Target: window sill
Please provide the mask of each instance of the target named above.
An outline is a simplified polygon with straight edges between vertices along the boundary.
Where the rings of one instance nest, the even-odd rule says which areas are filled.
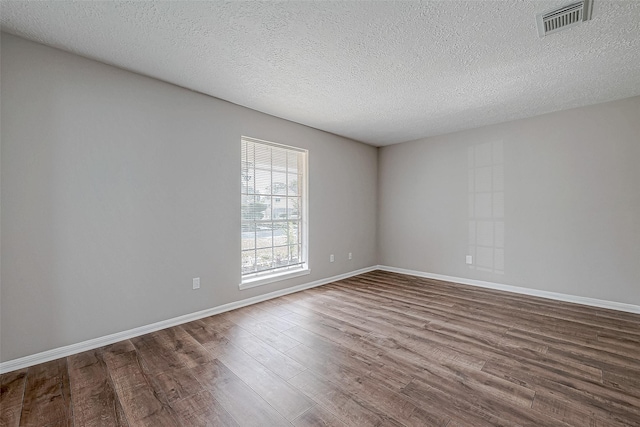
[[[291,271],[277,273],[266,275],[262,275],[245,279],[244,278],[239,286],[240,290],[248,289],[264,285],[275,282],[310,274],[310,268],[303,268]]]

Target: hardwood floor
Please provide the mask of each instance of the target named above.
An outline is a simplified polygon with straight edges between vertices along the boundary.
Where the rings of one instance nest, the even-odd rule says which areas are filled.
[[[193,322],[1,376],[0,426],[361,426],[640,426],[640,315],[630,314],[377,271]]]

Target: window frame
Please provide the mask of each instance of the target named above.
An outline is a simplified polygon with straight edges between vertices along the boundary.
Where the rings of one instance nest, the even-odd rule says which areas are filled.
[[[300,255],[301,263],[296,265],[279,267],[272,270],[259,271],[244,274],[242,271],[242,262],[240,262],[241,278],[239,289],[243,290],[301,276],[310,274],[309,261],[309,225],[308,221],[309,209],[308,197],[309,179],[309,169],[308,165],[309,151],[303,148],[273,142],[250,137],[242,135],[240,144],[241,152],[245,141],[253,143],[296,152],[302,154],[302,172],[297,171],[302,177],[302,186],[299,185],[301,209],[302,214],[299,219],[301,231],[299,230],[301,242]],[[242,233],[242,224],[246,224],[246,220],[243,219],[241,213],[240,218],[241,224],[240,229]],[[244,159],[241,158],[240,166],[242,175],[242,171]],[[242,187],[240,188],[241,201],[244,195]],[[241,244],[240,252],[242,255],[242,235],[240,236]]]

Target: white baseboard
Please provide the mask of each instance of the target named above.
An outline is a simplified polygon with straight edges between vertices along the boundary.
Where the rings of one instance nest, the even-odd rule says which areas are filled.
[[[225,312],[289,294],[330,283],[376,270],[378,266],[374,266],[311,282],[230,303],[147,325],[77,343],[0,363],[0,374],[24,368],[68,356],[125,340],[156,331]]]
[[[464,278],[443,275],[388,266],[378,265],[377,269],[385,271],[450,282],[515,293],[562,301],[596,307],[609,309],[631,313],[640,314],[640,306],[612,301],[603,300],[534,289]]]

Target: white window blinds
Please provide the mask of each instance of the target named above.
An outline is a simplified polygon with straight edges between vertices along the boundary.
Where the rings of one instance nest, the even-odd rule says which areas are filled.
[[[280,271],[287,272],[293,269],[302,268],[305,262],[306,252],[304,238],[306,234],[304,216],[305,210],[306,150],[243,137],[241,141],[242,145],[241,177],[242,181],[241,197],[242,277],[253,276],[263,272],[276,273]]]

